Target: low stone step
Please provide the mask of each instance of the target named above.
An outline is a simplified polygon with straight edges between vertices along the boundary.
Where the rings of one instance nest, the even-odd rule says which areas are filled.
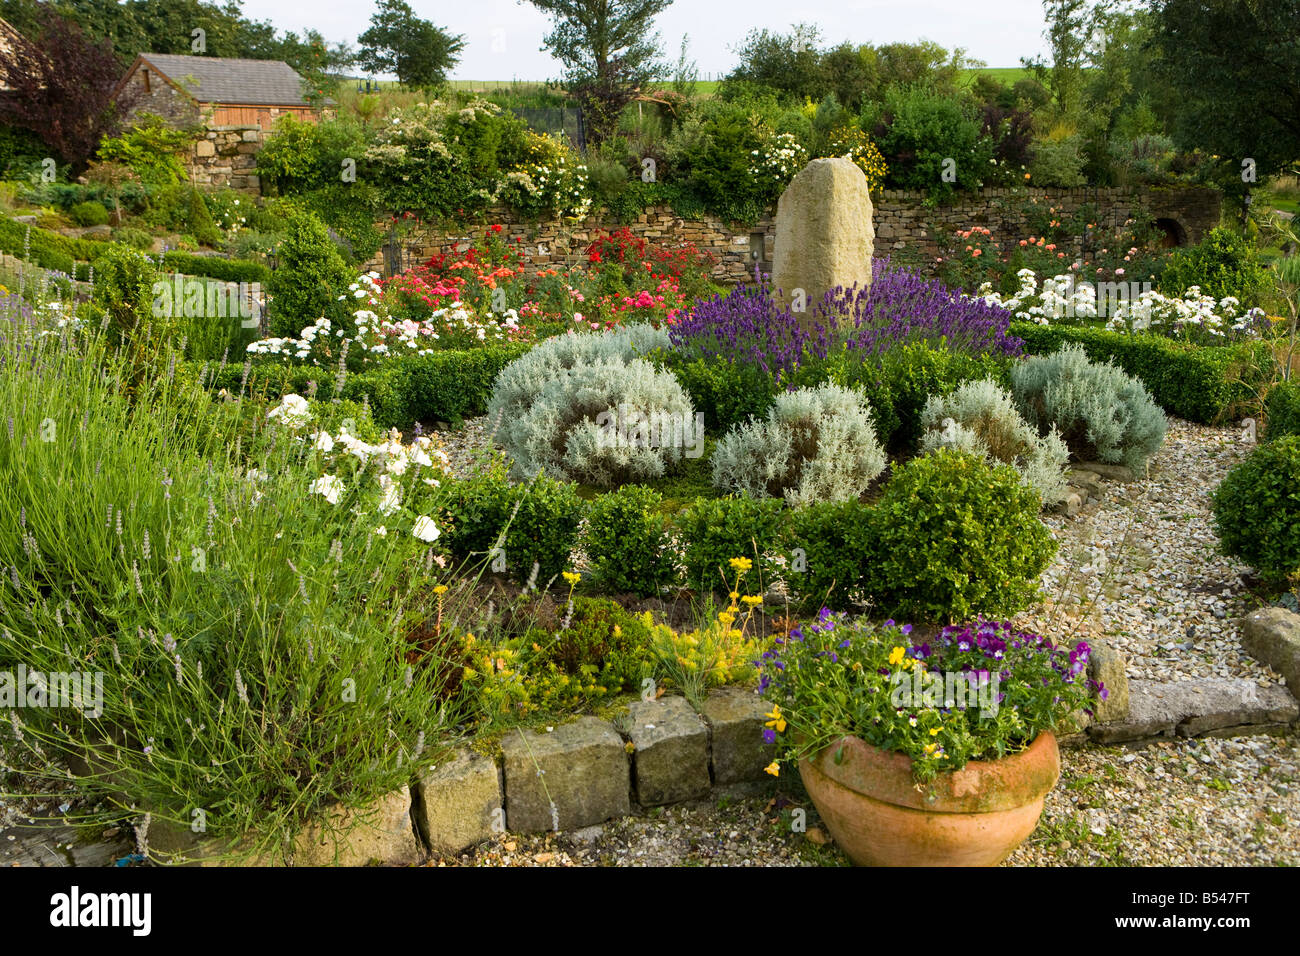
[[[419,796],[415,809],[419,831],[434,853],[454,855],[478,843],[488,840],[505,829],[505,822],[499,770],[495,761],[468,748],[461,748],[422,774],[417,787]]]
[[[1230,735],[1229,730],[1252,733],[1294,722],[1300,715],[1300,705],[1286,689],[1275,685],[1264,687],[1245,679],[1206,678],[1166,683],[1142,680],[1129,681],[1129,711],[1125,721],[1095,725],[1088,728],[1089,737],[1097,743],[1112,744],[1159,738]]]
[[[1271,607],[1258,610],[1246,616],[1242,622],[1242,648],[1255,659],[1267,665],[1282,675],[1293,695],[1300,696],[1300,615],[1280,607]]]
[[[621,724],[632,746],[633,766],[637,802],[644,807],[657,806],[699,798],[707,794],[710,788],[708,727],[684,697],[666,696],[657,700],[639,701],[630,704]]]
[[[517,832],[542,832],[580,828],[630,814],[630,770],[623,739],[609,722],[593,717],[584,717],[572,723],[554,727],[553,732],[512,731],[502,740],[507,829]]]

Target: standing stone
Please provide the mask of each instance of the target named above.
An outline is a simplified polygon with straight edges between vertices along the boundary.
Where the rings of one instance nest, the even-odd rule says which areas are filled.
[[[330,808],[327,822],[310,824],[298,834],[294,845],[296,866],[363,866],[373,862],[397,864],[413,863],[423,855],[423,849],[417,838],[411,811],[412,803],[410,790],[401,789],[360,808],[346,808],[340,805]]]
[[[1281,607],[1270,607],[1255,611],[1246,617],[1242,624],[1242,646],[1248,654],[1271,667],[1282,675],[1293,695],[1300,697],[1300,616]]]
[[[796,290],[803,290],[805,306],[798,318],[807,329],[813,324],[813,310],[827,292],[837,286],[870,287],[874,241],[873,209],[866,176],[850,159],[841,157],[814,159],[792,180],[779,199],[776,216],[772,283],[774,296],[780,305],[798,307]]]

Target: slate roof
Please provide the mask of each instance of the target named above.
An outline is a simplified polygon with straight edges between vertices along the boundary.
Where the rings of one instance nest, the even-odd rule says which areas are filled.
[[[283,61],[145,53],[139,57],[162,75],[184,89],[202,103],[250,105],[305,106],[300,76]]]

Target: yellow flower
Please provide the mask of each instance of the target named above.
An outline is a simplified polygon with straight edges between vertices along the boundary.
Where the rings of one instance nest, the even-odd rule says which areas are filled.
[[[891,651],[889,657],[889,665],[897,665],[904,660],[905,652],[904,647],[896,646]]]
[[[779,763],[774,760],[769,765],[764,768],[765,772],[770,774],[773,776],[779,776]]]
[[[931,736],[936,736],[940,733],[939,728],[933,728],[929,731]]]
[[[735,619],[735,614],[728,611],[726,612],[719,612],[718,617],[719,622],[725,625],[730,625]]]
[[[613,635],[616,639],[622,636],[621,626],[615,625],[613,629]]]
[[[741,572],[747,572],[752,569],[752,560],[742,557],[736,557],[729,560],[730,566],[735,570]]]
[[[932,756],[939,745],[932,743],[926,745],[924,749],[925,755]]]
[[[570,572],[563,572],[562,577],[563,575],[564,580],[572,586],[576,585],[581,579],[581,574]]]
[[[733,602],[739,598],[739,592],[734,590],[730,592],[729,597],[731,600]]]
[[[763,599],[762,596],[756,595],[742,597],[742,600],[748,607],[753,608],[762,604]]]
[[[773,705],[773,711],[764,715],[771,719],[766,722],[765,727],[773,728],[778,732],[784,732],[786,728],[787,723],[781,713],[779,705]]]
[[[449,588],[445,585],[437,585],[433,590],[436,595],[440,595],[446,592]]]

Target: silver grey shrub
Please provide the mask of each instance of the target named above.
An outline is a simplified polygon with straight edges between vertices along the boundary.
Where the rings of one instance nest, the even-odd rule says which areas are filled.
[[[712,458],[714,486],[754,497],[784,497],[791,505],[857,499],[885,468],[885,457],[872,424],[869,405],[858,392],[828,384],[813,388],[805,388],[779,395],[765,420],[754,419],[733,429],[715,447]]]
[[[1011,368],[1012,391],[1018,407],[1026,420],[1043,434],[1054,426],[1073,454],[1080,459],[1125,465],[1138,474],[1144,473],[1147,460],[1160,449],[1168,426],[1164,414],[1141,383],[1112,364],[1090,362],[1081,346],[1069,344],[1053,355],[1032,357],[1018,363]]]
[[[541,422],[562,417],[553,407],[562,388],[558,383],[565,381],[577,370],[597,366],[605,367],[605,376],[615,380],[622,376],[622,366],[658,348],[667,348],[670,343],[667,333],[641,322],[606,332],[588,332],[567,334],[547,339],[504,368],[496,379],[488,408],[488,426],[494,437],[514,459],[513,474],[522,479],[544,469],[554,477],[564,477],[560,464],[567,435],[550,435],[550,441],[558,443],[555,454],[539,455]],[[532,414],[544,392],[548,395],[548,407]]]
[[[1018,470],[1024,483],[1038,491],[1045,507],[1063,501],[1068,491],[1064,471],[1069,455],[1068,448],[1053,426],[1043,437],[1020,415],[1010,394],[991,380],[966,382],[947,396],[930,396],[922,413],[921,452],[928,453],[946,447],[975,454],[988,460],[1012,465]]]
[[[688,395],[670,372],[658,370],[648,360],[608,358],[573,366],[544,384],[534,399],[500,434],[510,436],[505,446],[512,459],[512,475],[520,480],[539,473],[604,487],[661,477],[687,454],[703,454],[703,435]]]
[[[578,366],[613,360],[624,362],[647,355],[656,348],[669,348],[670,341],[667,333],[646,323],[637,323],[606,332],[588,332],[560,335],[545,340],[505,367],[495,381],[488,411],[490,425],[496,429],[500,439],[509,446],[508,428],[533,402],[547,384]]]

